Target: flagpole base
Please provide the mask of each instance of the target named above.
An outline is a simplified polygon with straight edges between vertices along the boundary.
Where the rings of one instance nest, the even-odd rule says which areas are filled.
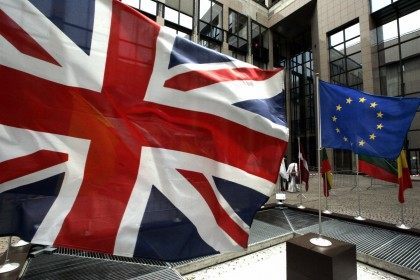
[[[0,275],[2,274],[11,272],[19,268],[19,264],[17,263],[7,263],[3,265],[0,265]]]
[[[331,211],[327,209],[325,210],[323,210],[322,213],[327,214],[332,214],[332,211]]]
[[[310,239],[310,243],[315,244],[313,245],[324,247],[328,247],[332,245],[332,242],[324,238],[320,237],[315,237],[317,238],[312,238]]]
[[[412,228],[408,226],[407,226],[404,224],[397,224],[396,227],[402,229],[407,230]]]
[[[360,221],[363,221],[367,219],[359,215],[353,218]]]
[[[301,209],[305,209],[306,207],[302,205],[298,205],[298,207],[296,208]]]
[[[11,245],[13,247],[20,247],[28,245],[29,243],[23,240],[19,240],[19,241]]]

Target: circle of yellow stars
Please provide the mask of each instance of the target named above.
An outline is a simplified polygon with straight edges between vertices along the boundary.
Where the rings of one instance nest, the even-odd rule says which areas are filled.
[[[383,119],[384,115],[382,111],[377,111],[376,113],[376,117],[378,120],[378,124],[376,125],[376,129],[374,129],[370,135],[369,133],[369,141],[375,141],[377,137],[378,136],[374,133],[381,130],[384,128],[383,122],[382,124],[381,119]],[[367,99],[365,97],[361,97],[358,99],[358,103],[368,103],[369,107],[370,108],[375,109],[379,106],[377,102],[373,102],[369,103]],[[345,98],[345,104],[351,105],[354,100],[350,97]],[[362,147],[367,143],[364,139],[360,139],[357,144],[358,144],[358,146]],[[336,109],[337,113],[342,111],[343,108],[341,104],[337,104]],[[334,123],[336,123],[338,119],[339,118],[335,115],[331,116],[331,118]],[[341,130],[337,127],[336,126],[335,130],[337,134],[341,134]],[[350,140],[345,136],[342,137],[342,138],[344,142],[348,142]]]

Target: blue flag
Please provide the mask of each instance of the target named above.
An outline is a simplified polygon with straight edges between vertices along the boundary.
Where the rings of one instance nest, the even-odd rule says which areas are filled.
[[[379,96],[369,94],[349,88],[320,81],[320,99],[322,142],[322,147],[352,150],[354,153],[386,158],[395,159],[399,154],[402,148],[405,137],[416,112],[420,104],[420,98],[402,98]]]

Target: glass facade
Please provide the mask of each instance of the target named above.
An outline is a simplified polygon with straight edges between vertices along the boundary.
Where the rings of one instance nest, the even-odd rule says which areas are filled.
[[[167,0],[164,7],[163,16],[165,20],[165,26],[169,27],[175,33],[187,39],[191,39],[192,32],[193,26],[194,4],[194,0]]]
[[[328,37],[329,46],[330,82],[354,88],[359,90],[363,90],[363,79],[360,37],[360,27],[358,22],[350,25],[332,33]],[[342,172],[351,172],[353,168],[352,164],[353,160],[353,155],[349,150],[334,149],[334,170]]]
[[[354,20],[326,34],[321,34],[312,41],[313,27],[308,25],[295,32],[300,17],[291,15],[270,28],[265,27],[258,18],[264,13],[266,3],[272,6],[278,1],[253,0],[250,6],[231,4],[235,1],[222,3],[215,0],[122,0],[150,18],[164,24],[172,32],[189,39],[195,38],[201,45],[219,52],[223,52],[245,62],[252,55],[252,63],[261,68],[268,68],[270,63],[275,67],[286,67],[287,108],[290,128],[290,140],[289,151],[293,156],[297,154],[297,138],[299,136],[309,156],[309,165],[313,167],[316,163],[314,100],[313,95],[313,56],[311,51],[313,46],[321,46],[322,38],[327,37],[329,76],[331,82],[363,90],[363,67],[373,67],[374,80],[365,82],[367,87],[372,82],[379,93],[388,96],[420,96],[420,19],[419,3],[406,3],[401,0],[370,0],[371,15],[369,21],[369,28],[376,23],[376,28],[372,32],[372,45],[368,53],[374,56],[373,66],[368,59],[362,67],[362,51],[360,31],[360,24]],[[420,114],[417,114],[409,131],[406,144],[412,173],[419,173],[420,160]],[[343,150],[334,150],[334,164],[336,170],[351,170],[354,160],[351,153]],[[319,64],[326,63],[323,56]],[[272,48],[272,62],[270,58],[270,48]],[[253,14],[252,19],[248,21],[248,16]]]
[[[294,55],[289,62],[290,72],[290,113],[291,149],[292,155],[298,155],[298,143],[297,138],[299,137],[307,155],[308,164],[311,170],[315,169],[317,156],[316,153],[316,137],[314,87],[313,55],[311,49]]]
[[[393,3],[393,2],[397,2],[399,0],[370,0],[371,4],[371,11],[372,13],[385,7]]]
[[[269,58],[269,52],[268,29],[254,21],[251,21],[251,49],[253,57],[253,64],[258,67],[266,70]]]
[[[376,28],[376,32],[377,40],[376,45],[378,56],[379,75],[380,91],[382,95],[400,97],[398,96],[416,97],[420,97],[420,10],[418,10],[395,19]],[[407,141],[406,146],[408,150],[408,158],[411,165],[412,174],[419,174],[420,133],[420,113],[417,113],[407,137]]]
[[[221,45],[224,39],[223,24],[223,5],[215,1],[209,0],[199,0],[199,24],[198,31],[200,38],[200,44],[209,48],[220,51],[221,49]]]
[[[360,30],[359,23],[355,24],[334,33],[329,36],[329,45],[330,67],[330,78],[333,83],[341,84],[362,90],[363,88],[363,83],[360,38]]]
[[[228,33],[227,40],[231,53],[234,57],[239,59],[246,56],[248,52],[248,17],[235,11],[230,9],[229,11],[228,24]]]
[[[157,12],[157,2],[153,0],[122,0],[122,2],[133,7],[134,8],[138,10],[150,18],[154,20],[156,20]]]

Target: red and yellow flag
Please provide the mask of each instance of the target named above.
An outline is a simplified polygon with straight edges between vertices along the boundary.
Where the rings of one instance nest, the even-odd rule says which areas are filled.
[[[398,177],[399,189],[398,199],[400,203],[404,203],[404,191],[409,188],[412,188],[412,182],[410,176],[408,165],[407,163],[405,150],[402,150],[398,158],[397,159]]]
[[[323,184],[324,196],[327,197],[329,196],[329,190],[331,190],[333,182],[333,176],[331,170],[332,170],[328,158],[325,147],[323,148],[321,152],[321,171],[323,180]]]

